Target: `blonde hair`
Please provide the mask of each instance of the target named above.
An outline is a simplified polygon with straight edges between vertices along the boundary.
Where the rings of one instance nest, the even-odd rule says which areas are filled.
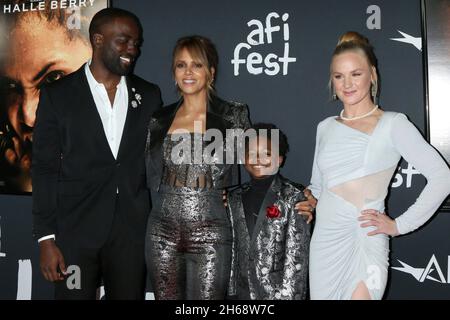
[[[176,63],[176,59],[180,52],[184,49],[186,49],[192,57],[195,60],[201,63],[205,68],[206,72],[207,90],[208,98],[211,98],[211,94],[215,92],[214,83],[214,79],[217,74],[218,60],[218,54],[215,45],[207,38],[202,36],[195,35],[179,38],[173,50],[172,59],[172,73],[175,74]],[[212,70],[214,69],[214,75]],[[177,88],[179,92],[179,88],[177,87]]]
[[[372,46],[367,38],[359,33],[354,31],[349,31],[340,36],[337,44],[332,56],[332,60],[336,56],[342,53],[349,51],[354,51],[362,53],[367,60],[369,66],[375,68],[375,75],[376,79],[375,84],[376,88],[375,92],[378,94],[380,88],[379,84],[378,65],[377,59],[375,55],[373,46]],[[331,79],[330,75],[329,88],[331,93],[333,91]],[[377,97],[373,97],[374,99]]]
[[[356,32],[352,31],[348,31],[339,38],[337,45],[333,53],[333,57],[344,52],[354,50],[358,51],[359,50],[363,52],[368,61],[370,66],[377,67],[377,59],[374,52],[374,49],[366,37]]]
[[[351,42],[351,41],[355,42],[359,42],[365,45],[369,45],[369,40],[364,36],[354,31],[348,31],[339,38],[337,45],[338,46],[345,42]]]

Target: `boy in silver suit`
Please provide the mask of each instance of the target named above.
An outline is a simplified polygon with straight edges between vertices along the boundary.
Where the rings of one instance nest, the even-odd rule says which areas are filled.
[[[307,285],[310,233],[309,223],[295,210],[295,203],[306,200],[303,186],[292,182],[280,175],[279,169],[284,163],[289,147],[286,136],[274,124],[256,124],[251,128],[256,130],[256,135],[251,136],[246,146],[245,167],[251,178],[250,182],[243,184],[240,188],[230,191],[228,195],[228,209],[232,223],[234,242],[229,294],[232,298],[257,300],[268,299],[282,299],[291,300],[306,299],[307,293]],[[280,154],[272,156],[272,149],[277,145]],[[274,134],[274,130],[278,130],[278,135]],[[271,140],[279,137],[278,141]]]

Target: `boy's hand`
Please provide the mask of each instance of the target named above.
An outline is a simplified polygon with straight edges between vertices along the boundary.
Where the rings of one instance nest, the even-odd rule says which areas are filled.
[[[302,215],[307,219],[307,224],[309,224],[313,219],[314,218],[313,213],[317,203],[317,199],[315,199],[312,195],[310,190],[305,188],[304,193],[304,194],[307,199],[307,200],[299,202],[295,204],[295,209]]]

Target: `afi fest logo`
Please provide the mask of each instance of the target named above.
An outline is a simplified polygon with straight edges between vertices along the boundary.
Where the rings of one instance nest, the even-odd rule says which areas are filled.
[[[407,167],[403,168],[399,166],[396,174],[392,183],[392,188],[396,188],[400,187],[404,184],[407,189],[411,188],[412,184],[412,179],[414,175],[421,175],[421,173],[414,168],[411,164],[407,163]]]
[[[426,280],[428,280],[443,284],[450,284],[450,256],[448,256],[447,267],[447,279],[446,279],[438,262],[434,254],[433,254],[425,268],[417,268],[409,265],[399,260],[397,260],[403,267],[392,267],[392,269],[396,270],[412,275],[418,282],[422,283]]]
[[[287,22],[289,18],[289,14],[285,13],[281,16],[275,12],[271,12],[266,17],[264,23],[256,19],[253,19],[247,22],[248,27],[253,28],[247,36],[247,42],[239,43],[234,50],[234,56],[230,63],[234,66],[234,76],[238,76],[242,64],[246,66],[245,67],[250,74],[257,75],[264,73],[270,76],[274,76],[279,74],[282,66],[282,74],[287,76],[289,63],[295,62],[297,58],[289,56],[289,26]],[[281,38],[284,42],[284,50],[281,56],[274,53],[270,53],[264,56],[254,50],[265,44],[272,45],[274,37]]]

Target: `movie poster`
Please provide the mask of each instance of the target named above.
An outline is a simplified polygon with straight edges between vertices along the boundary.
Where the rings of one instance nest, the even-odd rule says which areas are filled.
[[[427,134],[430,142],[442,155],[450,164],[450,59],[450,0],[422,0],[424,36],[424,60],[426,81],[427,113]],[[446,211],[450,211],[450,197],[441,209]]]
[[[32,192],[31,173],[33,134],[33,130],[41,85],[55,81],[75,71],[91,57],[91,49],[88,33],[89,24],[94,14],[109,5],[109,0],[0,0],[0,193],[13,194],[28,194]]]

